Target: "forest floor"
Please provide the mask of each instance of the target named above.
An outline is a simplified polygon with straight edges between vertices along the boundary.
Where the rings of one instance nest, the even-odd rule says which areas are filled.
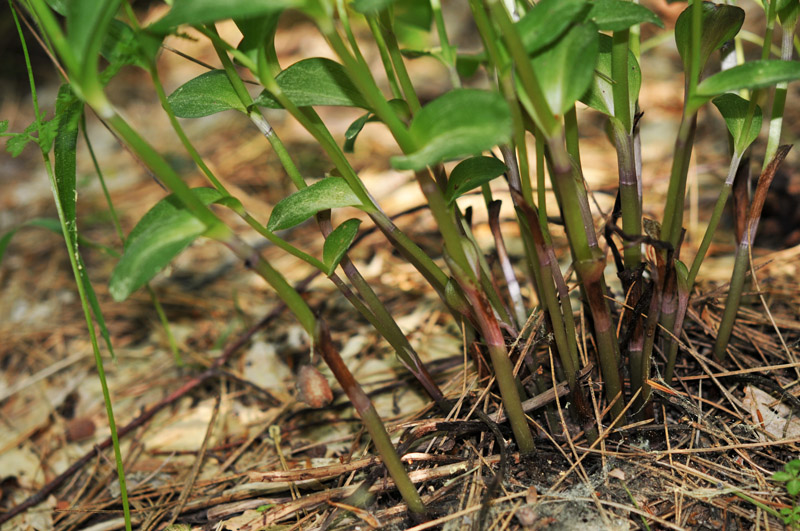
[[[367,232],[350,255],[385,302],[455,407],[448,416],[434,409],[389,348],[322,274],[274,247],[264,247],[263,255],[301,289],[312,307],[327,319],[343,358],[370,395],[393,438],[415,441],[404,458],[430,512],[425,519],[410,515],[378,461],[350,404],[337,385],[332,405],[315,410],[298,401],[293,372],[311,356],[307,337],[264,283],[221,247],[207,240],[195,243],[151,284],[166,313],[185,365],[177,364],[148,294],[142,289],[122,304],[112,301],[106,286],[116,260],[90,246],[82,249],[113,340],[117,360],[104,359],[121,442],[135,527],[158,530],[175,521],[193,529],[237,530],[350,529],[528,529],[780,529],[784,524],[767,512],[798,504],[770,475],[800,455],[800,229],[800,156],[792,151],[770,197],[753,254],[754,267],[725,363],[717,363],[709,351],[722,313],[734,252],[731,223],[717,234],[691,302],[674,381],[664,382],[655,368],[654,419],[602,433],[597,444],[548,424],[541,410],[531,412],[537,435],[536,458],[521,457],[511,448],[501,467],[502,449],[490,433],[463,430],[477,407],[491,414],[501,402],[481,378],[456,325],[413,267],[395,255],[380,235]],[[0,518],[27,500],[30,506],[1,529],[122,530],[123,519],[105,408],[86,326],[62,239],[40,228],[28,227],[16,234],[0,263]],[[261,134],[239,115],[224,113],[185,124],[199,151],[256,218],[266,220],[273,205],[293,189]],[[666,42],[645,56],[641,97],[645,216],[660,220],[682,100],[682,80],[675,48]],[[396,148],[380,124],[369,124],[357,142],[352,163],[385,211],[418,243],[433,256],[440,256],[441,242],[413,179],[387,165]],[[727,167],[724,125],[711,111],[702,112],[691,171],[685,254],[694,254]],[[126,232],[165,192],[91,114],[88,128]],[[0,153],[0,234],[32,218],[55,216],[49,184],[38,153],[31,147],[16,159]],[[143,71],[125,70],[108,88],[113,101],[195,187],[205,184],[169,128]],[[604,136],[602,120],[582,110],[582,162],[602,226],[616,194],[616,158]],[[120,249],[97,178],[82,143],[79,155],[79,228],[87,240]],[[321,150],[301,128],[276,110],[268,116],[304,174],[321,178],[330,166]],[[330,53],[309,25],[299,22],[278,36],[282,64]],[[1,84],[0,119],[10,119],[10,130],[22,130],[31,120],[30,102],[19,82]],[[428,100],[447,87],[436,61],[423,58],[409,63]],[[204,70],[165,50],[161,68],[169,91]],[[306,223],[287,235],[298,247],[319,253],[323,239],[315,226]],[[322,108],[323,120],[339,139],[358,111]],[[785,143],[793,143],[800,133],[796,88],[789,96]],[[476,238],[491,245],[480,196],[464,198],[463,208],[474,203]],[[366,480],[373,498],[361,508],[350,505],[347,495]],[[193,41],[173,39],[169,44],[199,59],[214,59]],[[506,210],[510,254],[517,263],[524,257]],[[52,103],[57,85],[44,83],[39,99]],[[580,337],[585,364],[592,358],[591,337]],[[483,499],[498,471],[503,478],[487,505]],[[589,373],[585,386],[600,401],[595,373]],[[550,397],[551,411],[568,416],[560,399]],[[238,231],[250,242],[256,236],[240,223]],[[612,292],[617,317],[624,294]]]

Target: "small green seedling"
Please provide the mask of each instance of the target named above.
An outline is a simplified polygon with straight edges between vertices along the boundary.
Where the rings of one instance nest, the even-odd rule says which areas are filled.
[[[800,506],[797,502],[797,497],[800,492],[800,459],[794,459],[784,464],[784,470],[775,472],[772,477],[773,481],[783,482],[787,493],[795,499],[792,507],[785,507],[780,510],[781,516],[785,524],[794,528],[800,527]]]

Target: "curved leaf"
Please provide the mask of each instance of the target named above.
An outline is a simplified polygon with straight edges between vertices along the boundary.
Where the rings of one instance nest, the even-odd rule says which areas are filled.
[[[778,0],[777,9],[776,9],[781,25],[785,28],[791,28],[796,25],[800,11],[800,1],[796,0]]]
[[[505,164],[495,158],[491,157],[479,156],[481,157],[472,157],[460,162],[451,172],[444,195],[449,205],[458,197],[504,174],[508,169]]]
[[[329,275],[333,273],[357,235],[361,220],[357,219],[349,219],[341,224],[329,234],[324,243],[323,250],[323,262],[327,268],[326,274]]]
[[[759,106],[756,105],[752,119],[747,130],[745,129],[750,102],[733,93],[727,93],[713,99],[712,102],[719,110],[733,139],[736,153],[742,154],[747,147],[757,138],[761,128],[762,122],[762,112]]]
[[[541,0],[516,23],[517,30],[522,40],[526,50],[530,54],[535,53],[554,41],[562,35],[574,20],[578,19],[580,15],[588,9],[587,0]]]
[[[180,25],[191,25],[212,23],[221,20],[236,18],[243,19],[265,15],[292,7],[301,6],[304,2],[299,0],[174,0],[172,7],[166,15],[147,28],[151,31],[157,33],[163,33],[168,32]]]
[[[189,81],[177,89],[168,97],[168,101],[175,115],[182,118],[198,118],[228,110],[235,110],[245,113],[246,109],[237,95],[224,70],[211,70]]]
[[[273,210],[267,225],[267,229],[273,232],[295,226],[323,210],[348,206],[360,206],[361,202],[344,179],[340,177],[328,177],[320,181],[298,191],[280,201]]]
[[[557,114],[563,114],[587,91],[592,81],[599,51],[599,36],[595,25],[589,22],[574,25],[562,38],[532,58],[532,64],[551,110]]]
[[[612,59],[612,38],[602,33],[599,37],[599,53],[593,80],[588,91],[581,97],[581,101],[587,105],[609,116],[614,116],[614,105],[611,67]],[[628,79],[630,102],[630,112],[633,116],[635,112],[635,106],[641,86],[641,70],[634,54],[629,51],[629,74]]]
[[[498,93],[472,89],[458,89],[452,90],[423,107],[413,118],[409,131],[419,147],[416,152],[403,156],[392,157],[391,164],[396,169],[420,169],[426,166],[467,155],[474,155],[508,141],[511,136],[511,114],[505,101]]]
[[[627,0],[595,0],[586,18],[594,22],[601,31],[619,31],[627,29],[635,25],[646,23],[651,23],[663,29],[664,24],[657,15],[645,7]]]
[[[299,61],[281,72],[276,77],[276,82],[287,97],[297,106],[349,106],[370,109],[363,97],[350,79],[349,75],[341,64],[326,58],[315,57]],[[265,90],[258,97],[255,102],[257,105],[272,108],[282,108],[275,98]]]
[[[796,61],[770,60],[759,60],[745,63],[724,71],[719,72],[707,78],[698,84],[695,93],[699,97],[708,99],[721,94],[742,89],[754,89],[772,86],[778,83],[791,81],[800,79],[800,62]]]
[[[745,14],[741,8],[732,5],[714,4],[710,2],[702,2],[702,14],[700,48],[700,72],[702,73],[704,66],[712,52],[719,48],[727,41],[733,39],[740,29],[744,20]],[[692,6],[690,5],[678,17],[675,28],[675,38],[679,53],[684,65],[684,70],[688,73],[691,42],[691,16]]]
[[[283,12],[279,10],[269,14],[259,17],[234,20],[243,37],[236,49],[241,52],[249,58],[254,64],[258,64],[258,59],[259,53],[265,53],[268,61],[274,61],[277,65],[277,59],[274,44],[274,38],[277,30],[278,22]]]
[[[130,233],[126,243],[123,255],[112,273],[109,283],[109,292],[116,301],[123,301],[132,293],[147,283],[193,241],[207,230],[205,224],[188,211],[173,194],[161,200],[145,214]],[[191,190],[205,204],[211,204],[222,196],[218,191],[206,187]]]

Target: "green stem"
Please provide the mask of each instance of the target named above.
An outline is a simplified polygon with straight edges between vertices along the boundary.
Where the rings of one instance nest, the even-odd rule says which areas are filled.
[[[406,471],[385,428],[384,422],[380,417],[368,397],[344,363],[339,354],[333,347],[329,332],[321,320],[317,329],[313,336],[315,340],[315,347],[327,364],[355,407],[368,431],[376,448],[380,454],[384,463],[398,490],[407,504],[410,511],[417,513],[425,513],[425,507]]]
[[[611,71],[613,82],[612,87],[612,91],[614,106],[614,117],[620,121],[625,132],[629,134],[632,133],[633,125],[630,110],[630,96],[628,80],[629,76],[629,52],[630,30],[615,31],[612,38]]]
[[[460,88],[461,82],[456,69],[456,63],[457,57],[456,52],[456,48],[450,44],[447,34],[444,18],[442,13],[440,0],[431,0],[431,5],[435,26],[436,26],[441,48],[442,58],[447,66],[453,88]]]
[[[769,164],[777,150],[780,143],[782,124],[788,86],[788,82],[781,82],[776,85],[774,94],[769,127],[768,140],[764,158],[764,169]],[[794,35],[795,24],[792,24],[788,27],[783,27],[783,32],[781,44],[781,59],[786,60],[791,60],[793,53],[792,42]]]
[[[417,113],[421,109],[421,105],[410,77],[407,70],[395,36],[391,29],[391,23],[388,11],[385,10],[380,13],[378,20],[378,25],[388,49],[396,73],[406,100],[409,106],[412,115]]]
[[[690,291],[694,284],[698,273],[712,240],[722,216],[724,212],[725,205],[732,189],[733,183],[735,177],[741,161],[741,153],[734,152],[731,161],[726,179],[721,189],[703,238],[694,259],[687,280]]]
[[[366,19],[375,40],[381,59],[392,94],[395,99],[401,99],[402,95],[392,63],[391,57],[388,52],[385,40],[375,17],[369,15]],[[351,40],[351,47],[355,47],[355,41]]]
[[[724,360],[728,343],[730,339],[742,296],[744,281],[748,269],[749,261],[749,250],[750,244],[746,235],[745,235],[737,250],[727,299],[722,317],[713,348],[713,352],[716,360],[720,362]]]
[[[489,303],[474,279],[474,272],[468,273],[446,255],[450,268],[468,300],[473,307],[474,313],[483,339],[487,346],[504,407],[512,429],[517,444],[522,454],[532,454],[535,450],[533,438],[521,402],[511,361],[507,352],[502,332]]]
[[[69,228],[59,192],[59,185],[48,154],[50,147],[40,146],[43,161],[49,179],[50,185],[71,267],[73,273],[89,335],[105,407],[110,430],[123,511],[124,524],[127,531],[132,530],[130,509],[124,468],[111,398],[104,369],[104,364],[98,343],[87,292],[81,272],[82,265],[77,246],[71,237],[73,233]],[[41,131],[43,114],[39,108],[37,91],[33,75],[33,70],[24,34],[13,5],[9,0],[9,5],[23,51],[31,93],[37,130]],[[46,6],[39,6],[47,15],[51,16]]]
[[[637,173],[633,138],[631,134],[625,130],[621,122],[612,117],[611,122],[618,162],[619,186],[623,231],[634,239],[641,235],[642,217],[642,208],[639,177]],[[623,250],[625,269],[634,270],[641,264],[641,244],[636,241],[626,243]],[[632,301],[633,305],[638,299]]]
[[[672,166],[661,232],[661,237],[677,248],[681,235],[687,177],[697,122],[697,116],[696,112],[688,116],[685,107],[675,144]]]

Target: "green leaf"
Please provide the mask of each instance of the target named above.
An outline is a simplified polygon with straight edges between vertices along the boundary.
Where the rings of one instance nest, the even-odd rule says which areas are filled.
[[[560,37],[574,21],[590,8],[585,0],[541,0],[516,23],[517,30],[528,53],[532,54],[540,50]]]
[[[299,61],[281,72],[276,77],[276,82],[287,97],[297,106],[349,106],[370,109],[363,97],[350,79],[349,75],[341,64],[326,58],[315,57]],[[283,108],[265,89],[255,101],[256,105],[272,108]]]
[[[698,84],[695,93],[696,97],[690,103],[697,108],[712,97],[728,92],[737,91],[743,89],[755,89],[769,87],[781,82],[786,82],[800,79],[800,62],[796,61],[770,60],[758,60],[745,63],[724,71],[719,72],[707,78]]]
[[[373,14],[381,12],[393,4],[397,0],[354,0],[351,7],[357,12],[364,14]]]
[[[361,206],[361,202],[344,179],[339,177],[328,177],[322,180],[296,192],[280,201],[273,210],[267,225],[267,229],[274,232],[292,227],[302,222],[323,210],[348,206]]]
[[[277,11],[261,17],[241,19],[234,20],[243,37],[237,48],[237,50],[243,53],[255,64],[259,64],[258,58],[260,53],[264,53],[269,61],[273,62],[277,65],[277,58],[274,46],[274,39],[282,11]]]
[[[381,120],[371,112],[363,115],[350,124],[345,133],[345,140],[343,150],[347,153],[352,153],[354,148],[355,141],[366,123],[371,122],[378,122]],[[393,99],[388,102],[395,113],[401,120],[406,121],[410,118],[410,110],[406,101],[401,99]]]
[[[800,1],[796,0],[779,0],[776,9],[781,25],[787,29],[792,28],[796,25],[800,11]]]
[[[68,84],[64,84],[60,87],[56,102],[56,114],[58,121],[57,133],[54,143],[54,170],[58,194],[70,239],[77,246],[76,204],[77,200],[76,177],[76,152],[79,122],[83,112],[83,102],[76,97]]]
[[[344,222],[331,232],[324,242],[323,251],[323,262],[327,268],[326,274],[331,275],[335,270],[357,235],[359,226],[361,221],[357,219],[350,219]]]
[[[795,476],[800,475],[800,459],[792,459],[785,464],[784,467],[787,472]]]
[[[533,57],[532,63],[550,108],[555,114],[564,114],[588,90],[593,78],[599,52],[599,39],[596,26],[588,22],[575,25],[558,41]]]
[[[345,142],[343,146],[343,151],[346,153],[352,153],[354,149],[354,144],[357,137],[363,128],[373,115],[371,113],[367,113],[354,120],[345,132]]]
[[[142,217],[127,238],[124,253],[111,275],[109,283],[109,292],[116,301],[121,301],[148,282],[194,240],[206,231],[206,225],[184,207],[174,194],[161,200]],[[191,191],[206,205],[219,199],[221,195],[218,191],[207,188],[198,188]]]
[[[43,112],[41,126],[39,128],[39,123],[35,121],[28,125],[22,133],[11,133],[6,143],[6,150],[14,157],[18,156],[30,142],[36,143],[44,154],[49,153],[56,135],[58,123],[57,119],[46,120]]]
[[[615,116],[614,109],[612,78],[611,68],[612,60],[612,37],[601,34],[599,38],[599,53],[594,77],[589,89],[580,99],[583,103],[609,116]],[[629,74],[628,78],[630,101],[630,111],[632,117],[635,112],[635,107],[641,85],[641,70],[634,54],[629,51]]]
[[[702,14],[700,48],[700,68],[698,72],[702,72],[707,61],[712,52],[719,48],[727,41],[733,39],[740,29],[744,20],[745,14],[741,8],[732,5],[714,4],[710,2],[702,2]],[[691,41],[691,16],[692,6],[690,5],[678,17],[675,28],[675,38],[679,53],[684,65],[684,70],[688,75]]]
[[[151,34],[143,32],[137,32],[123,22],[115,19],[110,24],[101,46],[101,54],[109,61],[109,66],[103,73],[104,78],[109,79],[118,72],[123,65],[133,65],[148,70],[150,65],[154,63],[160,48],[162,39]]]
[[[645,7],[627,0],[595,0],[586,18],[594,22],[601,31],[619,31],[627,29],[635,25],[646,23],[651,23],[661,28],[665,27],[663,23],[657,15]]]
[[[305,3],[301,0],[174,0],[171,10],[163,17],[147,28],[151,31],[157,33],[167,33],[180,25],[189,25],[206,24],[227,19],[243,19],[257,17],[284,10],[291,7],[298,7]]]
[[[245,113],[246,109],[234,89],[224,70],[211,70],[189,81],[177,89],[168,97],[168,101],[175,115],[184,118],[195,118],[202,117],[228,110],[235,110]]]
[[[784,471],[777,471],[779,472],[775,472],[772,476],[772,480],[782,482],[786,482],[794,478],[794,476],[788,472]]]
[[[393,9],[393,14],[395,23],[409,26],[413,28],[426,31],[430,29],[433,19],[433,11],[429,0],[403,0],[402,2],[396,3]]]
[[[511,114],[505,101],[498,93],[471,89],[452,90],[423,107],[413,118],[409,131],[419,148],[416,152],[403,156],[392,157],[391,164],[396,169],[420,169],[430,165],[468,155],[478,154],[495,146],[509,141],[511,136]]]
[[[795,478],[790,480],[786,484],[786,490],[789,495],[796,496],[800,491],[800,479]]]
[[[5,133],[7,130],[9,125],[9,121],[7,120],[3,120],[1,121],[0,122],[0,134],[3,133]]]
[[[754,112],[748,131],[744,131],[746,123],[748,111],[750,103],[746,100],[735,94],[731,93],[727,93],[713,99],[712,102],[719,110],[733,139],[736,153],[742,154],[747,147],[757,138],[761,128],[762,122],[762,112],[759,106],[755,106]]]
[[[471,55],[459,54],[456,58],[456,68],[458,75],[464,78],[472,77],[477,71],[481,64],[485,62],[486,58],[485,54],[477,54]]]
[[[67,10],[67,0],[46,0],[46,2],[51,9],[60,15],[66,16]]]
[[[508,169],[505,164],[492,157],[479,156],[466,159],[460,162],[451,172],[444,195],[449,205],[458,197],[504,174]]]

